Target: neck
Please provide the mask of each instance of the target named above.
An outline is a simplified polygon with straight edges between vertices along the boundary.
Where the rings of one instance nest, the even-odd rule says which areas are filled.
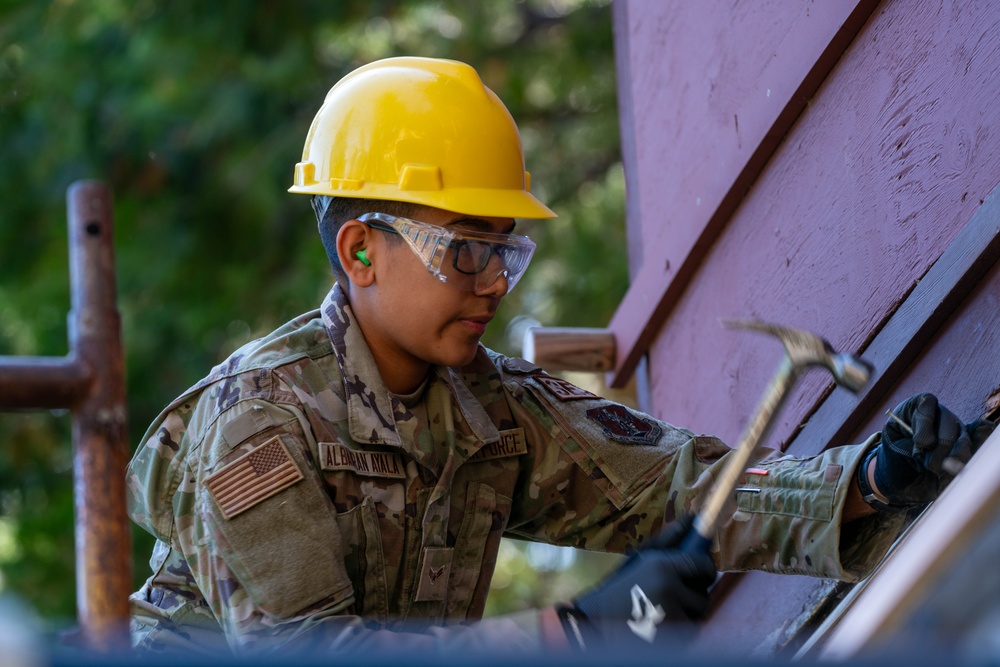
[[[404,365],[391,362],[385,363],[381,359],[376,359],[376,364],[388,391],[398,395],[407,395],[416,392],[426,380],[430,371],[430,364],[424,364],[419,368],[403,370]]]
[[[387,328],[382,320],[377,304],[373,305],[365,297],[365,293],[349,292],[354,322],[359,327],[371,353],[385,386],[392,394],[403,395],[416,391],[428,376],[432,364],[409,353],[396,341],[385,332]]]
[[[384,340],[369,335],[355,311],[356,318],[383,381],[389,392],[399,395],[403,395],[415,392],[428,376],[431,366],[429,362],[421,360],[407,354],[394,345],[387,345]]]

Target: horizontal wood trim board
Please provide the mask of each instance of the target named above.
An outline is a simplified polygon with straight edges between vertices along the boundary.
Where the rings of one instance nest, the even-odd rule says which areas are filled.
[[[756,148],[750,155],[707,220],[691,247],[681,251],[682,258],[674,271],[665,270],[660,261],[645,261],[608,326],[615,334],[617,345],[616,365],[608,378],[609,386],[619,388],[626,383],[669,313],[676,304],[710,248],[791,127],[878,5],[878,0],[861,0],[847,14],[829,42],[786,100]],[[634,136],[634,128],[628,116],[623,114],[623,146],[626,150],[626,169],[636,170],[637,162],[634,147],[643,138]],[[637,102],[630,93],[625,95],[627,111],[632,109]],[[774,67],[787,67],[787,63],[776,57]],[[633,214],[640,213],[634,199],[630,198]],[[623,21],[627,15],[624,10],[617,15]],[[621,58],[626,64],[629,56],[626,52]]]
[[[786,448],[786,452],[798,456],[809,456],[845,442],[865,423],[866,419],[919,355],[922,349],[947,323],[950,317],[1000,259],[1000,186],[998,184],[953,241],[881,327],[861,355],[876,366],[872,381],[858,395],[839,389],[829,394]],[[760,596],[773,598],[773,579],[731,573],[723,575],[717,586],[721,591],[716,609],[726,614],[727,594],[738,592],[742,598]],[[753,625],[769,631],[775,626],[771,621],[792,618],[801,611],[797,602],[788,602],[793,609],[781,609],[782,597],[770,609],[775,618],[756,618]],[[716,634],[710,619],[704,633],[709,641]],[[786,628],[785,636],[790,638],[794,630]],[[820,587],[824,580],[815,580],[814,587]]]

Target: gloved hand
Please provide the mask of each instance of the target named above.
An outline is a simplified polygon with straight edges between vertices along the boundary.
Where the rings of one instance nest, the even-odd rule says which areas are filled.
[[[614,645],[635,645],[652,644],[659,634],[661,640],[671,635],[657,630],[660,623],[691,623],[706,616],[709,610],[709,587],[714,583],[717,573],[714,563],[708,553],[700,549],[688,552],[678,549],[692,525],[693,517],[688,516],[671,524],[637,551],[603,581],[576,599],[568,612],[571,622],[580,630],[585,644]]]
[[[889,418],[883,430],[881,444],[869,453],[858,470],[858,482],[867,501],[878,509],[910,507],[927,503],[935,499],[942,488],[970,458],[992,432],[994,425],[984,419],[965,424],[939,402],[933,394],[918,394],[901,403],[891,413],[913,430],[911,434],[897,419]],[[869,483],[867,472],[874,457],[874,488]]]

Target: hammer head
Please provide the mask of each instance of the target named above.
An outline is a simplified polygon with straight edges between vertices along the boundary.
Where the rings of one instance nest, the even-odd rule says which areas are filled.
[[[726,327],[748,329],[773,335],[783,343],[790,362],[795,369],[803,369],[809,366],[821,366],[827,368],[832,374],[837,384],[853,392],[857,392],[866,385],[874,369],[870,363],[852,355],[835,352],[830,343],[821,337],[807,331],[758,321],[740,320],[730,320],[723,323]]]

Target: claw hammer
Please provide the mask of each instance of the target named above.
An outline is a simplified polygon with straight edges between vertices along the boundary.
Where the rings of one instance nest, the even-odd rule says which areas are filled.
[[[867,384],[874,367],[866,361],[848,354],[837,353],[825,339],[810,332],[758,321],[740,320],[723,321],[725,327],[752,330],[772,335],[779,339],[785,347],[785,354],[777,371],[767,387],[752,419],[748,424],[737,447],[729,454],[729,459],[713,486],[707,499],[696,515],[692,529],[681,547],[686,550],[709,549],[714,538],[722,508],[733,492],[755,450],[773,422],[773,418],[792,388],[800,373],[809,367],[820,366],[830,370],[837,384],[855,393]]]

